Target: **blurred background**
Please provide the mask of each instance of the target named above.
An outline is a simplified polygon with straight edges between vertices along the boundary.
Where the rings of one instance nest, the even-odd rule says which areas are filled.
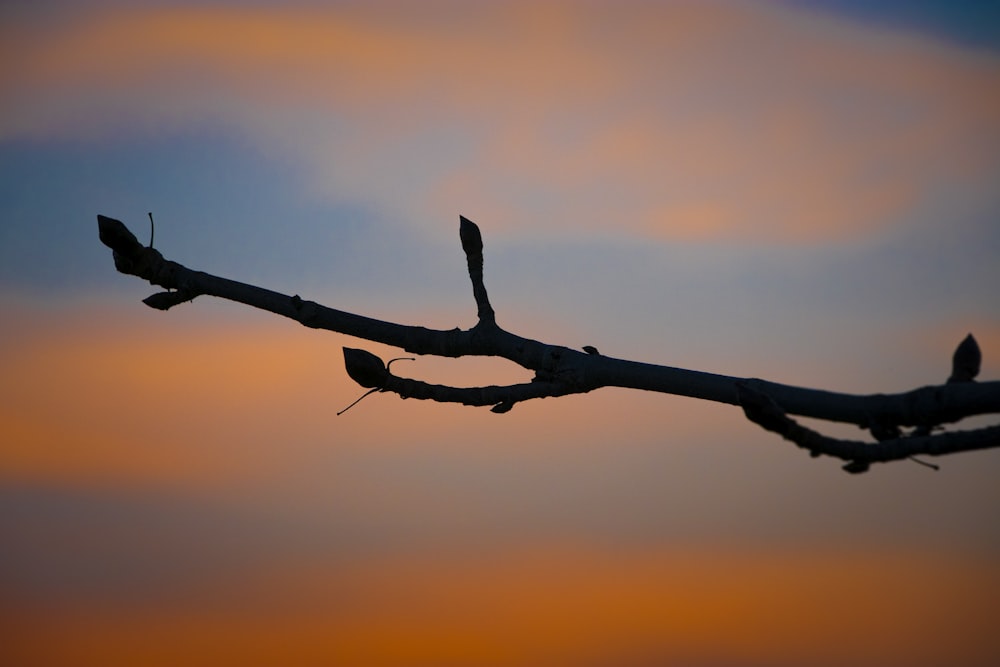
[[[457,233],[460,213],[479,223],[484,236],[487,286],[501,326],[521,335],[636,360],[854,393],[897,392],[946,380],[954,347],[971,331],[984,349],[983,380],[1000,376],[1000,10],[996,2],[399,2],[31,2],[0,6],[0,656],[7,665],[389,665],[986,666],[1000,663],[995,621],[1000,611],[1000,450],[945,456],[939,472],[905,461],[848,476],[832,458],[814,458],[747,422],[736,407],[614,389],[517,405],[509,414],[374,395],[337,417],[362,391],[344,373],[341,346],[363,347],[387,359],[402,353],[204,296],[163,314],[140,303],[154,288],[118,273],[97,236],[96,213],[120,218],[146,243],[153,211],[156,249],[187,266],[390,321],[444,328],[475,324],[475,308]],[[501,360],[419,358],[393,366],[404,375],[463,386],[524,381],[530,374]]]

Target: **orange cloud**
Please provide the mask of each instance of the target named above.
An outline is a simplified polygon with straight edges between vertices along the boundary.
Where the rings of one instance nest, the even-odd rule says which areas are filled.
[[[791,7],[700,3],[649,4],[480,3],[426,7],[276,8],[164,8],[93,15],[56,30],[4,34],[19,63],[0,77],[5,99],[17,101],[0,112],[2,135],[97,132],[129,121],[152,129],[221,122],[259,141],[267,150],[292,155],[311,166],[315,195],[364,199],[390,215],[421,224],[463,211],[498,227],[585,231],[605,230],[660,238],[809,243],[852,240],[905,223],[928,198],[947,192],[973,200],[991,193],[1000,137],[1000,64],[995,57],[809,14]]]

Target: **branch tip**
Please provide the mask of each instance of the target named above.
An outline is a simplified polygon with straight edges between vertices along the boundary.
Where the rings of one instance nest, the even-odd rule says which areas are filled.
[[[948,380],[949,383],[960,382],[971,382],[979,374],[982,360],[982,354],[979,346],[973,335],[969,333],[957,347],[953,355],[952,364],[952,373]]]
[[[345,413],[350,409],[357,404],[362,400],[371,394],[380,390],[376,387],[368,390],[357,399],[350,404],[342,410],[337,412],[335,416],[340,416]]]
[[[914,456],[910,456],[908,459],[920,465],[930,468],[935,471],[939,471],[941,466],[919,459]]]
[[[392,363],[403,360],[416,361],[415,357],[399,357],[389,360],[385,365],[386,370],[388,373]]]
[[[481,232],[478,226],[473,222],[465,217],[460,215],[460,238],[463,249],[467,256],[482,256],[483,244]]]
[[[472,283],[474,297],[477,305],[478,317],[481,323],[495,324],[495,313],[489,301],[483,278],[483,268],[484,264],[482,235],[478,226],[466,217],[460,215],[460,238],[463,250],[466,255],[469,275]]]
[[[142,247],[135,235],[119,220],[98,214],[97,218],[99,229],[99,237],[102,243],[116,252],[123,253],[134,252]]]

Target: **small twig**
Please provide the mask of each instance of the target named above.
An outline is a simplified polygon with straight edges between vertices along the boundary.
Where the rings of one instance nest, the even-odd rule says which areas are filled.
[[[464,216],[460,216],[460,238],[463,250],[466,255],[469,274],[473,287],[474,298],[477,304],[478,316],[480,324],[495,325],[495,312],[490,304],[484,282],[483,273],[484,262],[482,237],[478,226]]]
[[[366,397],[371,394],[382,390],[378,386],[369,390],[342,410],[336,413],[336,416],[339,416],[343,414]]]
[[[413,357],[397,357],[399,358],[394,358],[388,361],[385,366],[387,371],[390,369],[392,363],[396,361],[405,360],[415,361],[416,359]]]
[[[152,212],[148,212],[149,217],[151,225],[151,233],[150,242],[148,246],[149,248],[153,248],[154,239],[155,233],[155,229]]]
[[[908,459],[920,465],[928,467],[936,471],[941,470],[939,465],[924,461],[914,456],[910,456]]]

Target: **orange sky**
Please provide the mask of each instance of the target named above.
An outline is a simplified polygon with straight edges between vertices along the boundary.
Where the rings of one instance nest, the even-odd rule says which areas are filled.
[[[661,547],[621,551],[573,544],[499,550],[462,556],[451,553],[410,554],[355,563],[297,563],[294,569],[229,573],[201,588],[153,605],[56,609],[42,616],[33,609],[1,614],[11,634],[4,647],[16,664],[145,665],[277,665],[290,664],[423,665],[509,665],[652,664],[895,665],[916,667],[946,664],[985,665],[996,659],[998,646],[990,626],[997,604],[983,593],[998,590],[1000,578],[993,562],[901,551],[874,552],[793,550],[782,553],[727,548],[696,550]]]
[[[28,325],[7,330],[2,358],[7,372],[0,401],[4,448],[0,477],[9,488],[57,488],[76,509],[25,514],[10,494],[5,532],[18,541],[14,561],[40,547],[27,576],[53,579],[63,593],[31,594],[31,583],[8,580],[1,612],[12,637],[3,648],[18,665],[206,664],[507,665],[671,664],[886,665],[989,664],[1000,652],[989,622],[998,612],[997,536],[955,542],[946,525],[989,521],[987,507],[968,513],[972,504],[996,500],[989,469],[977,480],[975,455],[950,459],[938,476],[914,466],[852,478],[750,428],[736,412],[724,406],[614,391],[520,407],[508,415],[373,396],[342,417],[332,415],[360,393],[339,369],[338,336],[259,316],[228,324],[200,303],[171,314],[112,309],[95,303],[68,316],[11,306]],[[783,505],[788,475],[799,477],[801,511]],[[893,518],[897,502],[909,503],[920,520],[912,526]],[[109,507],[155,509],[141,525]],[[444,366],[435,377],[463,383],[468,373]],[[191,505],[204,508],[206,527],[189,515]],[[480,364],[480,373],[518,374]]]
[[[946,380],[953,347],[971,330],[984,350],[983,379],[1000,376],[998,174],[1000,170],[1000,57],[993,51],[917,32],[775,3],[550,3],[525,1],[450,5],[347,3],[326,6],[130,3],[104,10],[36,3],[0,28],[0,505],[0,665],[572,665],[972,667],[1000,664],[1000,641],[991,623],[1000,616],[1000,450],[945,457],[938,472],[902,461],[855,477],[756,428],[733,407],[620,389],[519,404],[509,414],[374,395],[337,417],[362,391],[344,373],[341,346],[364,347],[388,359],[403,353],[202,297],[164,314],[141,305],[150,287],[114,272],[110,253],[96,240],[95,213],[123,218],[145,243],[149,210],[156,211],[156,247],[183,264],[372,316],[441,328],[472,326],[475,312],[455,229],[459,213],[480,222],[486,243],[486,280],[501,325],[521,335],[632,359],[850,392],[896,392]],[[419,359],[392,366],[399,374],[462,385],[522,382],[529,374],[500,361]]]

